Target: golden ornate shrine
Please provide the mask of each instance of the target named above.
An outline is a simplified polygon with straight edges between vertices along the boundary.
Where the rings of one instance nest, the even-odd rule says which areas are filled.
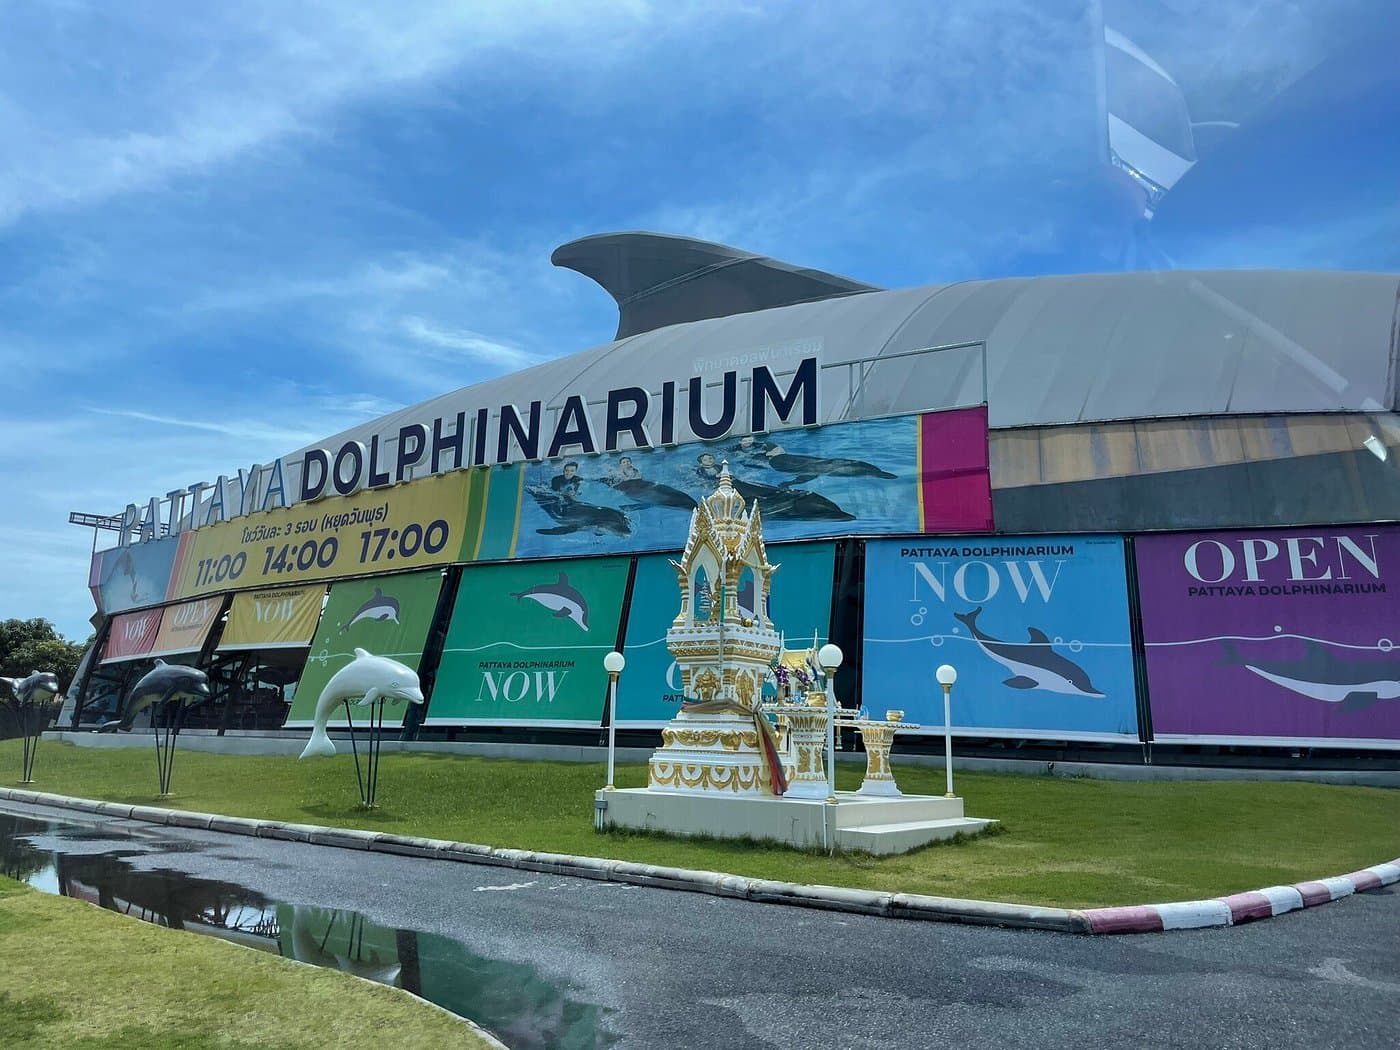
[[[663,745],[649,761],[649,788],[660,790],[747,795],[782,794],[787,782],[777,738],[760,708],[763,685],[782,648],[782,639],[769,618],[769,599],[775,566],[768,563],[757,502],[750,511],[734,488],[727,464],[722,465],[717,490],[698,505],[692,516],[687,542],[679,560],[674,562],[681,607],[667,632],[667,644],[677,664],[687,702],[663,732]]]
[[[680,607],[665,636],[678,668],[686,701],[662,732],[662,746],[650,757],[647,788],[615,789],[611,784],[595,793],[595,824],[600,829],[611,826],[769,840],[804,847],[860,849],[879,854],[902,852],[934,840],[982,830],[990,821],[965,817],[961,799],[900,795],[888,762],[895,733],[920,727],[894,720],[880,723],[837,707],[817,683],[818,638],[809,651],[787,651],[770,617],[770,591],[777,566],[768,563],[758,502],[747,508],[724,464],[715,491],[695,508],[683,554],[674,562]],[[828,734],[833,725],[850,726],[862,734],[867,750],[867,775],[860,792],[832,792],[827,767]],[[764,702],[763,688],[771,673],[781,684],[776,702]]]

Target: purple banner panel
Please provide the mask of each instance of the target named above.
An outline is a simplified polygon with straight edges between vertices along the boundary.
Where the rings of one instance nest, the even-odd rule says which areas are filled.
[[[1139,537],[1135,545],[1154,737],[1265,743],[1400,747],[1400,527],[1380,525]]]

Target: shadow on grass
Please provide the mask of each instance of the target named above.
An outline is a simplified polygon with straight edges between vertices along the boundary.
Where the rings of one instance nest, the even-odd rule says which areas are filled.
[[[829,857],[882,861],[897,857],[904,858],[944,847],[966,847],[988,838],[1007,834],[1004,824],[995,823],[975,835],[959,832],[950,838],[937,840],[899,854],[877,855],[865,850],[836,848],[829,851],[819,846],[802,847],[749,836],[725,837],[701,834],[682,835],[653,830],[613,827],[597,832],[601,839],[621,845],[644,842],[693,844],[735,855],[758,853],[785,853],[817,858]]]
[[[381,806],[367,808],[358,801],[347,801],[342,803],[317,803],[305,805],[298,808],[298,812],[313,818],[320,823],[333,823],[338,826],[359,826],[390,825],[402,823],[408,818],[403,814]]]

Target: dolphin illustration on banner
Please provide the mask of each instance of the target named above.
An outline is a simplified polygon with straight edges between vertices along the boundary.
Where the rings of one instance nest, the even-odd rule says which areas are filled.
[[[570,585],[566,574],[560,572],[555,583],[538,585],[510,595],[518,600],[530,599],[548,610],[557,618],[568,618],[586,632],[589,630],[588,619],[588,604],[582,593]]]
[[[392,622],[399,625],[400,603],[395,597],[385,595],[380,587],[376,586],[373,595],[363,603],[340,629],[340,633],[344,633],[356,624],[365,620]]]
[[[1103,698],[1105,694],[1095,688],[1086,671],[1077,664],[1055,651],[1052,643],[1043,631],[1033,626],[1027,626],[1028,643],[1016,643],[999,640],[983,632],[977,625],[977,619],[983,609],[979,606],[970,613],[953,613],[954,617],[965,625],[983,653],[1012,672],[1013,676],[1002,683],[1010,688],[1022,690],[1041,690],[1067,695],[1097,698]]]
[[[1223,642],[1225,663],[1241,666],[1259,677],[1303,697],[1337,705],[1341,711],[1363,710],[1380,701],[1400,699],[1400,669],[1393,658],[1387,665],[1370,662],[1347,661],[1339,658],[1331,648],[1314,639],[1307,639],[1302,659],[1291,661],[1267,661],[1247,658],[1241,655],[1232,640]]]

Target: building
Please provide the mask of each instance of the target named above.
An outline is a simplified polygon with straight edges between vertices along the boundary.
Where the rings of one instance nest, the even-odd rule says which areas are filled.
[[[955,727],[969,746],[1097,747],[1136,755],[1149,744],[1360,760],[1400,746],[1400,600],[1400,429],[1396,385],[1400,275],[1314,272],[1164,272],[990,280],[891,291],[696,240],[637,233],[588,237],[557,249],[554,260],[594,279],[619,303],[615,340],[385,416],[269,463],[130,506],[116,523],[122,543],[95,556],[90,583],[103,620],[99,656],[80,680],[74,713],[85,723],[153,656],[201,660],[220,687],[204,721],[227,728],[304,725],[306,708],[352,644],[417,660],[431,699],[407,733],[585,735],[603,720],[603,653],[622,645],[630,663],[619,694],[619,726],[652,734],[682,699],[658,638],[672,615],[665,553],[682,545],[689,511],[727,458],[745,496],[761,503],[778,565],[772,618],[793,636],[831,637],[848,652],[842,701],[933,720],[932,666],[953,659],[962,673]]]

